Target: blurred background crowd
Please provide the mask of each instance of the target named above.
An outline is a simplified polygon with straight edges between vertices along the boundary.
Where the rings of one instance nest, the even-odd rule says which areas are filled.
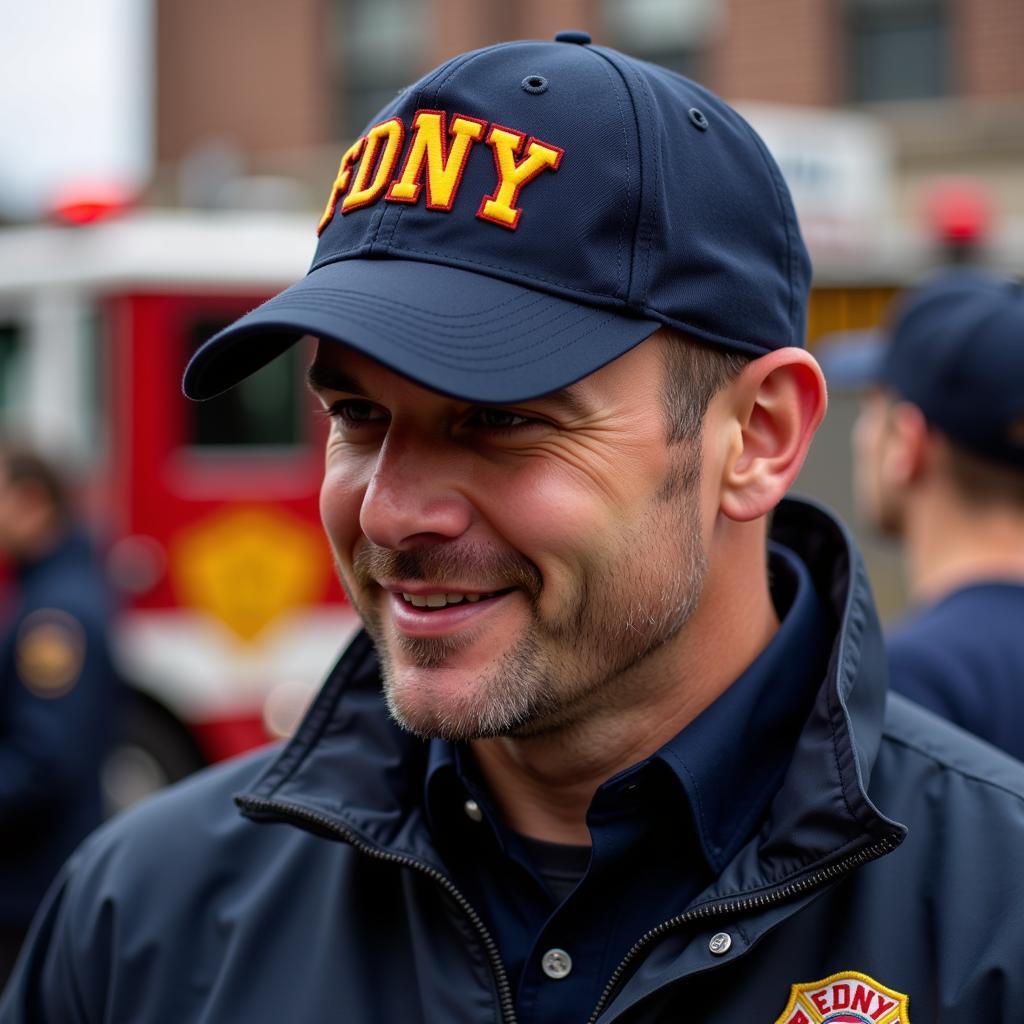
[[[462,0],[45,0],[23,5],[4,0],[0,53],[0,432],[0,537],[6,561],[0,720],[0,833],[9,836],[51,805],[118,808],[203,765],[288,733],[355,621],[335,580],[315,509],[323,427],[303,386],[304,352],[278,360],[228,395],[197,406],[180,397],[177,381],[190,353],[221,326],[304,273],[316,243],[315,227],[341,154],[394,92],[449,55],[511,37],[549,38],[566,27],[698,79],[736,105],[761,132],[788,179],[816,269],[807,336],[813,350],[829,334],[880,326],[893,299],[936,267],[970,262],[1014,277],[1024,271],[1024,12],[1019,0],[527,0],[515,4]],[[850,440],[859,396],[836,387],[828,419],[797,487],[837,508],[860,534],[883,615],[895,620],[908,602],[897,551],[856,518],[851,480]],[[107,750],[57,771],[61,753],[99,750],[108,734]],[[25,540],[27,522],[46,527]],[[31,742],[51,744],[42,760]]]

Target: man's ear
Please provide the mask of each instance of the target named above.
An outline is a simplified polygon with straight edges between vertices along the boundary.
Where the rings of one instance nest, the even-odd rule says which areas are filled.
[[[727,517],[739,522],[751,521],[767,514],[779,503],[799,473],[814,434],[825,413],[827,405],[825,380],[817,362],[805,349],[786,347],[752,361],[723,393],[723,403],[716,410],[725,417],[732,440],[721,478],[720,509]]]
[[[881,459],[880,469],[882,486],[890,488],[905,487],[920,478],[929,460],[929,427],[924,415],[918,407],[908,402],[898,401],[893,404],[889,411],[889,419]]]

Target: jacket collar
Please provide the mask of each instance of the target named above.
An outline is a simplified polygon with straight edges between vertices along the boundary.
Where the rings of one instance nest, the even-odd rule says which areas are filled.
[[[861,558],[845,528],[824,509],[812,503],[790,499],[778,506],[772,526],[772,539],[795,551],[809,568],[816,587],[838,622],[827,672],[796,745],[792,761],[758,835],[741,850],[700,902],[708,902],[781,884],[840,860],[882,840],[899,841],[904,828],[886,818],[868,799],[867,784],[880,742],[887,681],[881,632]],[[325,818],[379,850],[443,868],[430,840],[422,804],[428,744],[408,735],[391,722],[380,696],[376,656],[367,635],[360,633],[343,654],[294,737],[239,801],[244,811],[249,799]]]

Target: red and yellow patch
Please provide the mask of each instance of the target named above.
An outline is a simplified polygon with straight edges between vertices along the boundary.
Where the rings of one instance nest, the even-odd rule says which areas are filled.
[[[815,982],[792,985],[788,1004],[774,1024],[910,1024],[908,1013],[909,997],[881,984],[865,974],[852,971],[844,971]]]

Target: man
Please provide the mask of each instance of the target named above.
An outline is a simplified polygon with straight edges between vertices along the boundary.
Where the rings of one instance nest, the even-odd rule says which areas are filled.
[[[309,333],[320,338],[308,381],[330,420],[321,508],[342,580],[365,623],[289,746],[213,771],[130,814],[82,846],[40,916],[0,1021],[738,1021],[909,1020],[956,1022],[1017,1019],[1023,1000],[1023,770],[897,699],[886,720],[881,640],[861,564],[842,527],[814,505],[782,502],[825,408],[823,377],[800,343],[810,268],[785,186],[759,139],[731,109],[698,85],[565,32],[554,43],[516,42],[459,56],[402,93],[341,158],[310,275],[209,342],[186,371],[185,391],[197,399],[227,387]]]
[[[54,876],[74,848],[102,819],[100,765],[113,729],[115,690],[106,632],[110,601],[105,584],[85,536],[75,526],[68,485],[54,466],[31,451],[8,446],[0,451],[0,551],[12,569],[11,588],[0,629],[0,862],[0,979],[6,979],[37,907]]]
[[[897,305],[886,345],[871,341],[831,353],[833,383],[869,383],[854,435],[856,496],[864,519],[880,531],[902,540],[909,595],[914,609],[887,637],[893,688],[1013,754],[1024,759],[1024,487],[1024,288],[1018,283],[976,268],[943,272],[914,289]]]

